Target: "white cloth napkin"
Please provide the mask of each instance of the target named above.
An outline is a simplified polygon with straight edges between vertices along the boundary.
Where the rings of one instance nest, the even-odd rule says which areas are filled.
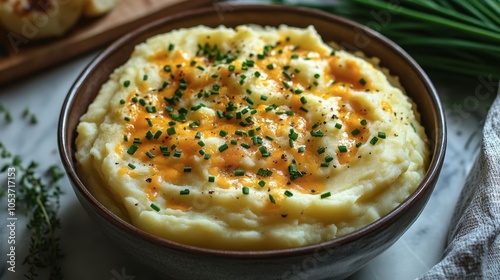
[[[500,279],[500,95],[498,94],[487,116],[483,132],[482,146],[477,159],[466,181],[455,209],[448,235],[448,244],[441,261],[418,279],[420,280],[441,279]]]

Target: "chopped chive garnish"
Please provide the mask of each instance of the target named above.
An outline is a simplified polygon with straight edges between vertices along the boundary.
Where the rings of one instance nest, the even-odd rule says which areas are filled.
[[[153,210],[158,211],[156,212],[160,211],[160,209],[156,204],[152,203],[151,202],[150,206]]]
[[[274,69],[274,65],[273,64],[269,64],[265,67],[268,67],[266,68],[270,70]]]
[[[298,148],[298,152],[301,153],[303,153],[305,151],[305,147],[303,146],[302,146]]]
[[[173,156],[177,158],[181,157],[182,153],[182,151],[178,150],[175,151]]]
[[[246,133],[245,132],[240,130],[236,130],[235,133],[237,135],[241,136],[245,135],[246,137]]]
[[[346,146],[344,145],[340,145],[339,144],[338,149],[341,153],[344,153],[348,151]]]
[[[265,101],[269,98],[268,97],[267,95],[261,95],[260,99]]]
[[[128,154],[132,155],[137,151],[138,147],[139,146],[133,145],[131,145],[127,151]]]
[[[275,198],[274,198],[272,194],[269,194],[269,199],[271,203],[276,204]]]
[[[264,187],[266,184],[267,183],[263,180],[260,180],[258,183],[258,184],[260,187]]]
[[[356,143],[356,148],[359,148],[362,144],[363,143],[360,142]]]
[[[228,133],[228,132],[224,130],[220,130],[219,135],[223,137],[227,135]]]
[[[206,69],[205,68],[201,66],[197,66],[196,68],[202,71]]]
[[[174,49],[175,45],[171,43],[170,43],[168,47],[168,50],[171,51]]]
[[[180,191],[180,195],[189,195],[190,191],[189,189],[185,189]]]
[[[362,86],[366,85],[366,80],[363,78],[362,77],[359,81],[359,82]]]
[[[158,139],[161,135],[162,133],[163,132],[159,130],[154,134],[153,138],[154,136],[154,139]]]
[[[322,162],[320,165],[320,167],[329,167],[329,163],[327,162]]]
[[[130,86],[130,82],[131,81],[128,80],[124,81],[123,86],[125,87],[129,87]]]
[[[228,68],[229,71],[234,71],[235,70],[235,66],[233,65],[229,65]]]
[[[364,126],[365,125],[367,124],[367,121],[364,119],[360,121],[360,124]]]
[[[284,195],[288,197],[292,197],[293,195],[293,193],[287,190],[284,192]]]
[[[192,167],[188,166],[185,166],[183,170],[185,172],[191,172],[192,171]]]
[[[146,155],[150,158],[154,158],[156,156],[152,153],[150,152],[152,151],[148,151],[147,153],[146,151]]]
[[[323,132],[318,130],[319,131],[312,131],[310,132],[311,136],[316,137],[322,137],[324,136]]]
[[[132,169],[135,169],[136,167],[134,164],[130,163],[128,163],[128,167]]]
[[[238,169],[234,171],[234,175],[237,176],[243,176],[245,173],[245,171],[240,169]]]
[[[300,100],[302,104],[306,104],[307,102],[307,101],[306,97],[302,96],[300,99]]]
[[[242,193],[245,195],[248,195],[250,191],[250,189],[246,186],[245,185],[242,189]]]
[[[211,158],[211,154],[205,154],[204,157],[205,160],[207,160]]]
[[[261,76],[261,73],[259,71],[255,71],[254,74],[256,78],[257,76],[257,78]]]
[[[360,130],[359,129],[355,129],[351,131],[351,134],[354,136],[358,135],[360,132]]]
[[[331,156],[329,155],[325,157],[325,162],[331,162],[334,158]]]
[[[208,182],[215,182],[215,177],[213,176],[209,176],[208,178]]]
[[[325,193],[324,193],[320,195],[321,199],[326,198],[331,196],[331,192],[327,192]]]
[[[168,151],[168,147],[163,145],[162,146],[161,144],[160,149],[161,152]]]
[[[287,79],[292,80],[293,76],[292,78],[291,74],[286,71],[283,71],[282,73]]]
[[[292,56],[291,54],[291,59],[298,59],[299,56],[295,54],[293,54]]]
[[[124,120],[128,122],[129,120],[130,122],[130,118],[128,117],[124,117]]]
[[[235,145],[237,145],[237,140],[236,139],[232,139],[230,142],[230,144]]]
[[[148,130],[145,137],[149,140],[153,138],[154,137],[153,133],[149,130]]]
[[[378,138],[377,137],[373,137],[370,141],[370,144],[374,145],[378,142]]]
[[[169,65],[165,65],[163,68],[164,71],[167,72],[171,72],[171,66]]]
[[[242,143],[241,145],[240,143],[240,146],[246,149],[249,149],[250,147],[250,145],[246,143]]]
[[[298,109],[300,109],[302,111],[307,113],[308,112],[310,111],[306,108],[302,106]]]
[[[123,137],[124,141],[127,142],[128,142],[128,136],[125,134]]]
[[[230,147],[226,144],[224,144],[218,147],[219,152],[223,152],[229,148]]]
[[[265,146],[260,146],[259,149],[260,152],[263,157],[269,157],[270,155],[270,154]]]
[[[254,100],[250,97],[246,97],[247,104],[248,103],[252,105],[254,104]]]
[[[120,102],[120,104],[124,104],[127,102],[123,99],[121,99]]]
[[[258,176],[266,177],[270,177],[273,173],[271,170],[267,169],[259,168],[258,172],[257,173]]]
[[[176,133],[175,127],[170,127],[166,130],[167,132],[167,133],[169,136],[177,134]]]
[[[205,145],[205,143],[204,142],[200,140],[197,144],[202,147],[206,146]]]
[[[342,128],[342,124],[338,123],[336,123],[335,126],[335,128],[340,129]]]
[[[378,137],[382,139],[385,139],[386,137],[386,133],[384,132],[378,132]]]
[[[324,147],[320,147],[320,149],[319,147],[317,151],[318,153],[319,154],[323,154],[326,150],[326,148]]]

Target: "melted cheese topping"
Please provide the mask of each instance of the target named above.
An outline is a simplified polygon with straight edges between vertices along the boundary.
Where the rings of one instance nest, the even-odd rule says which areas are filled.
[[[113,210],[139,227],[165,238],[197,246],[238,250],[259,250],[300,246],[328,240],[360,228],[384,215],[407,197],[420,182],[425,172],[428,155],[423,128],[419,124],[409,99],[398,88],[391,85],[384,74],[367,61],[340,50],[334,50],[322,42],[314,28],[301,29],[282,26],[278,29],[244,26],[233,29],[222,27],[212,29],[200,26],[159,35],[138,46],[127,63],[115,71],[78,127],[77,158],[82,165],[82,174],[96,173],[98,177],[87,179],[92,191]]]

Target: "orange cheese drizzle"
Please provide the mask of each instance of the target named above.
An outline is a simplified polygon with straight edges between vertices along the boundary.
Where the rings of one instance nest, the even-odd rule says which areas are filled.
[[[372,86],[368,80],[363,86],[360,82],[362,76],[354,61],[347,61],[344,66],[339,65],[337,57],[326,54],[318,50],[294,49],[294,46],[281,40],[281,44],[274,47],[264,59],[253,59],[255,64],[246,75],[258,70],[267,76],[275,91],[284,96],[293,115],[279,114],[274,111],[265,111],[266,107],[272,104],[260,101],[258,95],[238,94],[241,90],[229,83],[229,77],[242,74],[240,62],[234,61],[235,70],[230,71],[227,63],[216,66],[217,72],[215,78],[196,67],[209,68],[213,62],[205,56],[192,56],[177,49],[172,54],[160,52],[150,57],[150,61],[160,67],[160,76],[170,84],[160,91],[146,82],[140,82],[138,88],[131,92],[125,112],[131,116],[124,133],[130,138],[120,152],[124,153],[135,137],[142,141],[134,155],[138,162],[149,164],[152,174],[152,181],[145,191],[148,198],[154,200],[159,194],[160,186],[163,180],[176,185],[184,184],[184,176],[201,176],[203,167],[196,162],[196,156],[204,164],[200,150],[211,155],[208,173],[217,178],[216,185],[224,189],[246,187],[261,188],[257,183],[261,180],[267,182],[266,188],[270,185],[303,193],[322,193],[325,189],[325,179],[317,175],[326,154],[318,155],[315,141],[308,141],[313,124],[306,121],[305,113],[299,109],[303,106],[300,100],[301,94],[294,94],[293,90],[298,88],[324,98],[335,96],[339,101],[340,114],[337,121],[342,123],[348,136],[342,143],[349,149],[346,153],[328,151],[330,155],[335,156],[340,164],[348,164],[357,153],[356,143],[361,142],[365,144],[368,131],[359,121],[366,119],[367,113],[360,104],[350,100],[350,89],[359,90],[368,90]],[[292,55],[313,59],[326,59],[330,68],[319,76],[326,82],[331,81],[324,92],[317,90],[306,81],[302,80],[290,69],[291,80],[283,75],[284,67],[289,64]],[[246,107],[258,111],[253,115],[247,113],[240,119],[227,119],[205,113],[201,110],[193,111],[191,107],[199,94],[203,95],[200,100],[215,110],[234,114]],[[282,147],[275,141],[269,141],[265,136],[288,138],[281,133],[283,126],[287,131],[292,127],[299,135],[294,148]],[[201,146],[197,143],[207,137],[217,137],[222,129],[228,133],[224,138],[229,149],[220,153],[215,145]],[[259,151],[260,145],[253,145],[251,137],[235,135],[237,130],[248,132],[253,129],[263,140],[263,144],[271,154],[264,158]],[[234,176],[234,170],[242,169],[241,162],[245,157],[265,162],[252,168],[245,168],[245,176]],[[182,102],[188,103],[183,107],[187,110],[185,122],[175,121],[166,108],[172,108],[172,114],[177,114]],[[164,99],[175,97],[182,78],[186,81],[187,88],[182,91],[182,96],[175,104],[171,104]],[[290,179],[288,167],[294,159],[298,168],[304,175],[294,180]],[[153,113],[147,112],[144,106],[131,100],[135,97],[144,99],[148,106],[156,106],[157,112]],[[146,139],[145,135],[149,130],[154,134],[159,130],[163,134],[157,139]],[[272,176],[264,177],[256,175],[261,167],[272,171]],[[211,92],[213,84],[219,84],[218,94],[204,96],[206,91]],[[186,206],[170,200],[169,207],[186,210]],[[160,146],[167,146],[171,156],[164,156],[160,151]],[[225,112],[230,101],[238,108],[231,112]],[[243,128],[240,124],[248,116],[253,120]],[[175,127],[175,135],[167,135],[168,127]],[[249,95],[257,103],[252,106],[246,99]],[[349,103],[352,110],[343,109],[342,103]],[[184,171],[185,166],[192,167],[191,173],[187,175]],[[183,151],[179,158],[172,157],[175,151]],[[350,132],[356,128],[361,132],[353,137]],[[171,72],[162,70],[165,65],[170,65]],[[298,152],[298,146],[305,146],[305,152]],[[282,200],[284,196],[275,194],[276,201]],[[241,147],[242,142],[251,145],[248,149]],[[197,131],[204,136],[200,139],[195,138]],[[287,82],[292,89],[282,86],[283,82]],[[267,69],[267,64],[274,64],[274,69]],[[237,140],[237,145],[229,144],[232,139]],[[192,122],[198,122],[197,126],[191,127]],[[131,175],[134,171],[130,170],[126,174]],[[119,174],[125,174],[123,167]],[[147,155],[148,151],[154,158]],[[389,106],[382,104],[385,109]],[[153,124],[151,127],[147,119]],[[199,181],[206,181],[205,177]]]

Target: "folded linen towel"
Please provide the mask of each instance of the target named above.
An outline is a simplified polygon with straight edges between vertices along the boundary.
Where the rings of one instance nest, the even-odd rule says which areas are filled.
[[[455,209],[449,231],[447,247],[442,260],[417,280],[446,279],[500,279],[500,93],[496,98],[488,113],[483,131],[482,145],[477,159],[466,181]]]

